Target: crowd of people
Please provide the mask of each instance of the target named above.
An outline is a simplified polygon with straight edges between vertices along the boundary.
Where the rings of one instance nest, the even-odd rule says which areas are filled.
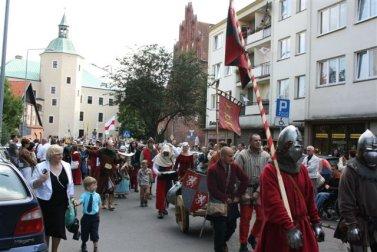
[[[206,218],[213,222],[214,234],[214,251],[219,252],[228,251],[227,242],[235,231],[237,226],[237,219],[240,218],[239,234],[240,252],[249,251],[248,245],[255,251],[318,251],[318,242],[324,241],[324,234],[321,224],[321,215],[325,213],[324,206],[331,199],[340,218],[336,236],[351,244],[352,251],[365,251],[368,245],[376,252],[377,240],[377,205],[370,200],[377,195],[377,139],[369,130],[360,137],[357,150],[353,150],[339,157],[338,164],[332,166],[325,158],[317,157],[314,146],[307,146],[305,155],[303,155],[302,136],[295,126],[288,126],[279,135],[275,156],[271,157],[269,149],[262,146],[261,136],[257,134],[250,135],[249,145],[228,146],[224,141],[207,147],[190,146],[187,142],[179,144],[175,141],[158,144],[151,137],[146,141],[116,141],[110,138],[103,142],[84,143],[79,139],[75,141],[71,139],[58,141],[54,139],[31,142],[23,137],[19,148],[17,136],[13,136],[9,144],[9,153],[11,161],[16,165],[34,190],[41,206],[45,223],[47,243],[52,236],[52,251],[57,251],[61,239],[66,239],[64,220],[64,215],[69,204],[83,205],[83,216],[81,222],[82,251],[87,251],[86,243],[90,234],[96,252],[98,240],[99,209],[115,211],[114,200],[116,196],[125,197],[132,191],[140,193],[140,207],[148,207],[148,201],[155,192],[157,218],[162,219],[168,214],[166,196],[174,181],[182,180],[188,170],[197,170],[207,175],[209,199]],[[77,200],[72,199],[74,186],[84,183],[85,193]],[[252,214],[255,214],[255,221],[251,227]],[[282,187],[287,195],[282,196]],[[363,195],[360,199],[357,195]]]

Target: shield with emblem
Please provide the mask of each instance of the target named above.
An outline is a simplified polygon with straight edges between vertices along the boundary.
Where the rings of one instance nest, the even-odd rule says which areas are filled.
[[[182,179],[182,195],[184,207],[190,212],[194,212],[204,207],[208,201],[208,191],[207,186],[206,175],[191,170],[187,170],[185,175]]]

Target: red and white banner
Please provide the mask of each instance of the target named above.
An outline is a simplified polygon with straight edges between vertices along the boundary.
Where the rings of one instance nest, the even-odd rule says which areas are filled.
[[[105,124],[105,132],[109,133],[108,132],[115,129],[115,116],[114,116],[109,119],[111,120],[108,120]]]
[[[231,101],[222,95],[219,95],[219,126],[220,128],[229,130],[234,132],[238,135],[241,135],[241,130],[239,122],[239,118],[240,112],[241,109],[239,105]]]

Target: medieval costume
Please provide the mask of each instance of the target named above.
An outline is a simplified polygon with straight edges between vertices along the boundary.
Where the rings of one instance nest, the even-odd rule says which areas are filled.
[[[136,141],[135,141],[130,144],[130,148],[129,152],[134,154],[131,158],[131,164],[133,168],[130,172],[130,178],[131,188],[135,190],[135,192],[138,192],[138,182],[137,177],[138,171],[140,168],[140,162],[141,148]]]
[[[259,184],[260,176],[263,169],[270,159],[270,155],[264,150],[263,152],[261,148],[257,149],[250,147],[241,151],[240,151],[235,161],[249,177],[248,187],[245,193],[241,198],[240,205],[240,211],[241,215],[240,222],[239,235],[241,247],[239,251],[248,251],[247,246],[247,242],[249,241],[254,249],[256,245],[256,240],[258,239],[263,223],[263,213],[260,204],[259,195],[260,191]],[[252,218],[252,213],[255,209],[256,218],[249,237],[250,222]]]
[[[77,149],[77,147],[78,146],[74,145],[71,150],[71,166],[73,179],[74,185],[81,185],[82,181],[82,175],[80,167],[81,162],[81,158],[80,153]]]
[[[207,216],[207,219],[213,221],[214,235],[214,248],[215,252],[226,252],[228,251],[226,243],[232,236],[237,226],[237,219],[240,215],[238,209],[238,202],[233,200],[242,196],[246,190],[249,179],[240,167],[235,163],[227,164],[220,159],[208,168],[207,183],[210,201],[216,201],[228,204],[227,216]],[[235,189],[238,182],[239,180],[238,190]]]
[[[368,130],[359,137],[357,148],[357,157],[349,161],[341,177],[339,188],[339,206],[340,214],[342,218],[341,223],[345,224],[347,232],[344,240],[349,242],[351,246],[351,251],[367,251],[367,247],[370,246],[372,252],[377,252],[377,162],[377,137],[370,131]]]
[[[158,175],[157,177],[156,196],[156,208],[158,211],[158,218],[163,218],[163,216],[167,214],[166,205],[166,195],[171,186],[171,179],[163,176],[163,172],[171,171],[173,165],[172,156],[172,152],[169,146],[163,145],[162,152],[157,155],[153,160],[153,169],[154,173]]]
[[[183,178],[183,177],[188,169],[193,169],[194,167],[194,159],[192,154],[189,150],[189,146],[187,142],[184,142],[183,145],[183,149],[181,153],[178,156],[175,161],[174,170],[176,170],[178,175],[178,179]]]
[[[280,134],[278,140],[277,153],[277,159],[291,212],[293,221],[292,222],[284,206],[279,187],[276,168],[271,164],[267,164],[261,176],[261,202],[265,220],[260,239],[257,244],[256,251],[286,252],[291,251],[314,252],[319,250],[317,241],[324,241],[324,233],[321,226],[316,206],[314,202],[313,188],[305,166],[297,164],[302,155],[302,140],[301,135],[296,127],[289,125]]]

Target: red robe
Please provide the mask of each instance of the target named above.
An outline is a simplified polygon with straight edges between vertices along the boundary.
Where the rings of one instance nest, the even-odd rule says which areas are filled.
[[[182,178],[185,174],[188,169],[190,169],[194,168],[194,164],[193,155],[187,156],[180,154],[177,158],[175,162],[174,169],[175,170],[178,172],[178,178]]]
[[[74,185],[81,185],[82,181],[82,174],[80,168],[80,164],[81,162],[80,157],[80,153],[77,151],[76,151],[72,153],[71,156],[72,161],[78,161],[79,163],[78,168],[73,170],[72,169],[72,173],[73,181]]]
[[[299,173],[295,174],[291,174],[281,171],[284,184],[294,223],[292,223],[284,207],[281,197],[279,189],[276,170],[273,165],[267,164],[261,176],[261,202],[265,217],[265,223],[260,236],[260,241],[258,241],[256,251],[286,252],[290,251],[315,252],[319,250],[315,235],[311,225],[320,222],[320,220],[314,200],[313,190],[311,181],[307,170],[302,164]],[[303,246],[298,250],[294,250],[290,248],[287,242],[287,231],[295,227],[295,226],[303,233]],[[304,197],[305,201],[300,196],[296,190],[293,183],[288,176],[291,176],[298,186]]]

